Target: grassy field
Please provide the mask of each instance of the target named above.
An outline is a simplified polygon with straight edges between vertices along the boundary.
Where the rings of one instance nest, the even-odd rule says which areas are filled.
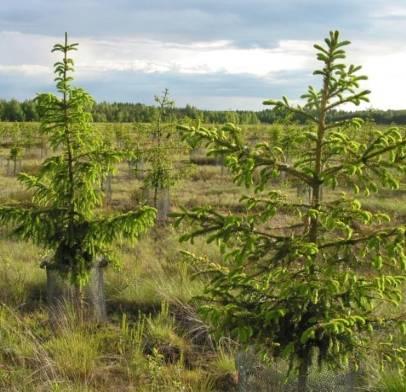
[[[194,277],[195,270],[182,253],[185,249],[209,260],[221,261],[221,256],[216,246],[200,240],[192,244],[179,243],[178,239],[183,230],[173,228],[170,221],[164,226],[156,227],[133,246],[116,244],[123,263],[119,268],[108,268],[106,272],[106,293],[109,323],[98,326],[78,318],[68,307],[56,330],[49,324],[46,303],[46,275],[39,265],[46,255],[34,245],[17,241],[10,237],[6,228],[1,229],[0,248],[0,390],[10,391],[236,391],[237,377],[236,358],[239,351],[239,345],[226,336],[214,340],[209,328],[197,313],[192,299],[204,289],[205,279]],[[196,164],[190,163],[189,149],[179,144],[173,163],[174,169],[182,173],[170,193],[172,211],[185,207],[212,205],[223,211],[238,211],[242,190],[233,183],[226,169],[205,159],[203,153],[192,159]],[[136,207],[142,193],[143,180],[124,162],[113,177],[111,200],[103,207],[110,210],[127,210]],[[20,186],[10,169],[9,150],[14,141],[9,133],[0,150],[0,203],[29,202],[32,196]],[[395,220],[406,221],[406,182],[398,190],[378,193],[360,200],[371,210],[384,210]],[[372,358],[359,375],[364,390],[405,391],[405,378],[388,371],[380,371]],[[260,370],[252,390],[273,391],[292,390],[293,381],[284,379],[285,363],[278,363],[265,367],[255,355],[249,360]],[[339,374],[315,368],[311,375],[310,385],[314,391],[345,391],[349,374],[345,369]],[[35,172],[45,155],[43,145],[39,141],[25,148],[18,162],[22,171]],[[104,125],[98,125],[102,131],[129,136],[133,142],[137,139],[133,125]],[[275,189],[283,189],[290,199],[299,199],[307,196],[298,193],[293,185],[281,180],[269,185]],[[252,141],[268,138],[276,132],[270,127],[257,127],[247,130]],[[290,217],[281,213],[278,217],[282,223]],[[23,124],[20,143],[24,140]]]

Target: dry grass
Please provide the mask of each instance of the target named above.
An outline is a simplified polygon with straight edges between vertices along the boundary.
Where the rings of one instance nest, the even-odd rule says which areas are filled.
[[[184,259],[180,251],[187,250],[213,261],[221,261],[221,256],[216,246],[201,239],[192,244],[179,244],[178,239],[180,233],[170,226],[158,228],[139,240],[135,246],[121,245],[116,248],[123,262],[119,269],[108,268],[106,275],[106,291],[109,315],[109,322],[105,325],[88,325],[70,316],[60,322],[58,331],[53,330],[48,322],[44,298],[46,280],[44,271],[39,268],[45,252],[31,244],[22,243],[9,238],[3,227],[0,242],[0,345],[0,390],[19,391],[108,391],[113,389],[123,391],[226,391],[235,386],[235,358],[237,347],[218,346],[211,339],[208,326],[200,319],[191,301],[193,297],[203,292],[205,281],[193,277],[194,269]],[[224,212],[238,211],[241,189],[232,182],[226,171],[218,165],[188,166],[187,174],[171,190],[172,209],[210,205]],[[119,166],[112,183],[112,202],[106,209],[123,210],[135,207],[142,183],[129,169],[127,163]],[[404,219],[406,212],[404,188],[394,193],[382,193],[361,201],[371,209],[385,209],[397,219]],[[16,178],[6,175],[6,159],[0,160],[0,203],[29,201],[31,196],[17,183]],[[41,162],[39,148],[27,151],[22,164],[23,169],[33,174]],[[377,374],[372,384],[383,391],[397,390],[387,386],[391,377],[396,388],[405,381],[388,375]],[[255,126],[251,131],[251,143],[262,137],[270,137],[270,130]],[[284,188],[289,199],[297,200],[296,189],[282,183],[273,183],[269,189]],[[323,379],[332,379],[333,375],[327,372],[320,375],[316,371],[310,378],[313,385],[322,385]],[[281,225],[291,219],[287,214],[275,216],[274,225]],[[179,155],[177,165],[182,166],[188,155]],[[0,156],[7,156],[8,148],[0,148]]]

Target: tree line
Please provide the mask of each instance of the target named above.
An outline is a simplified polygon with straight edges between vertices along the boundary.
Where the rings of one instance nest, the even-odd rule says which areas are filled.
[[[260,111],[238,110],[232,111],[202,110],[189,104],[184,107],[173,108],[173,115],[178,119],[190,118],[191,119],[199,119],[205,123],[218,124],[231,122],[237,124],[270,124],[285,120],[287,113],[279,108],[265,109]],[[156,106],[148,105],[140,103],[104,102],[100,102],[95,104],[92,110],[92,115],[95,122],[127,123],[138,122],[144,123],[153,122],[160,109]],[[343,120],[357,117],[380,124],[406,124],[406,110],[384,110],[371,109],[360,111],[333,111],[330,115],[333,120]],[[5,100],[3,98],[0,102],[0,121],[21,122],[26,121],[28,122],[41,120],[38,111],[38,106],[34,100],[19,101],[15,99]],[[304,123],[306,119],[299,114],[294,114],[292,119],[299,123]]]

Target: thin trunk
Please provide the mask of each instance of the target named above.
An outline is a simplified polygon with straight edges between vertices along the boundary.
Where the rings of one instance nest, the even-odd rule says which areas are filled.
[[[312,199],[311,204],[314,209],[319,209],[321,198],[322,181],[321,177],[322,169],[322,151],[323,143],[326,127],[326,110],[329,98],[329,94],[330,74],[329,70],[330,64],[327,64],[327,75],[324,79],[323,83],[322,96],[320,104],[320,113],[317,134],[317,138],[315,154],[315,159],[314,176],[312,186],[311,185]],[[309,236],[310,241],[317,242],[318,232],[318,219],[316,216],[315,218],[311,218]]]
[[[74,286],[74,290],[73,295],[74,295],[73,302],[75,310],[75,312],[78,318],[81,323],[84,321],[85,317],[84,313],[85,307],[83,295],[83,291],[79,284],[75,284]]]
[[[168,90],[165,89],[164,95],[159,109],[157,123],[156,137],[157,143],[157,148],[159,156],[160,156],[161,143],[161,123],[164,112],[166,100],[168,94]],[[158,208],[158,189],[161,188],[162,190],[162,185],[163,185],[159,179],[155,184],[154,191],[154,206],[157,210]],[[159,216],[159,211],[158,214]]]
[[[154,201],[153,199],[154,208],[158,209],[158,185],[155,185],[154,192]]]
[[[68,108],[66,87],[67,73],[67,49],[68,44],[67,33],[65,33],[65,45],[64,62],[65,66],[63,78],[64,80],[63,103],[64,111],[64,125],[65,129],[66,143],[68,163],[68,177],[69,181],[68,198],[68,225],[69,237],[71,240],[74,236],[74,217],[75,213],[74,208],[74,178],[73,157],[73,153],[72,144],[70,138],[70,133],[68,117]]]

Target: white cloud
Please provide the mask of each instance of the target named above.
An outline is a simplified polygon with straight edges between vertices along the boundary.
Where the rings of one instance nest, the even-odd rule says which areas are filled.
[[[406,63],[406,49],[405,51],[383,55],[370,55],[365,58],[364,65],[365,74],[369,77],[368,81],[365,83],[372,92],[370,97],[371,105],[376,108],[385,109],[404,109],[406,106],[406,79],[405,75]]]
[[[380,19],[391,18],[406,17],[406,6],[398,4],[386,4],[382,7],[378,9],[374,9],[370,10],[370,16],[376,18]]]
[[[363,82],[361,87],[371,90],[370,99],[370,103],[362,106],[383,109],[404,109],[406,106],[406,78],[405,74],[406,64],[406,44],[402,42],[371,41],[366,43],[365,41],[349,46],[349,51],[348,62],[353,64],[362,65],[361,73],[368,76],[368,80]]]
[[[32,64],[10,65],[4,65],[0,64],[0,73],[5,74],[11,73],[16,74],[22,74],[30,76],[48,75],[50,72],[50,67],[48,67],[40,65]]]
[[[202,75],[220,74],[235,75],[248,75],[280,85],[281,89],[289,83],[289,72],[311,73],[316,65],[313,42],[306,40],[282,40],[273,48],[251,48],[235,46],[232,41],[226,40],[187,43],[167,42],[142,38],[134,39],[128,37],[107,39],[76,38],[72,41],[80,41],[79,52],[73,54],[77,65],[77,74],[82,81],[108,80],[110,74],[124,72],[141,72],[147,74],[160,74],[164,78],[165,74]],[[381,108],[406,108],[406,78],[404,74],[406,67],[406,45],[399,41],[389,42],[385,41],[359,40],[348,48],[349,62],[364,65],[364,71],[370,79],[362,85],[372,90],[370,105]],[[0,51],[5,54],[0,61],[0,71],[1,75],[20,74],[40,80],[52,81],[52,64],[58,56],[50,53],[53,44],[63,38],[13,32],[0,32]],[[244,98],[250,107],[255,97],[247,99],[242,87],[235,102],[244,107]],[[396,10],[388,8],[385,13],[389,15],[402,13],[406,8]],[[199,96],[199,91],[192,91],[191,96]],[[201,101],[210,102],[209,97],[202,97]],[[304,80],[301,90],[307,89]],[[217,100],[223,99],[218,95]]]
[[[5,31],[0,31],[0,51],[3,55],[1,56],[0,63],[2,65],[16,65],[25,64],[49,66],[52,65],[52,56],[50,52],[54,43],[57,42],[55,38],[43,35],[25,34],[19,32]]]
[[[102,71],[132,71],[193,73],[202,74],[219,72],[233,74],[249,74],[259,76],[266,76],[273,72],[303,69],[311,64],[313,55],[310,42],[296,41],[281,41],[278,47],[273,49],[259,48],[237,48],[229,41],[200,42],[189,44],[182,44],[149,40],[133,40],[127,39],[107,41],[90,40],[86,39],[81,42],[82,53],[78,57],[77,64],[80,70],[93,72]]]
[[[233,74],[247,74],[259,76],[265,76],[280,71],[298,70],[309,67],[313,59],[311,42],[289,40],[281,41],[277,47],[272,49],[260,48],[243,48],[235,47],[232,42],[224,40],[184,44],[145,39],[131,39],[127,38],[106,40],[101,40],[80,38],[79,54],[73,54],[79,71],[89,76],[93,73],[116,71],[169,72],[206,74],[219,72]],[[49,54],[53,44],[61,39],[45,36],[26,34],[15,32],[0,32],[0,51],[9,55],[1,60],[0,66],[27,72],[29,67],[38,71],[39,67],[50,67],[57,56]]]

